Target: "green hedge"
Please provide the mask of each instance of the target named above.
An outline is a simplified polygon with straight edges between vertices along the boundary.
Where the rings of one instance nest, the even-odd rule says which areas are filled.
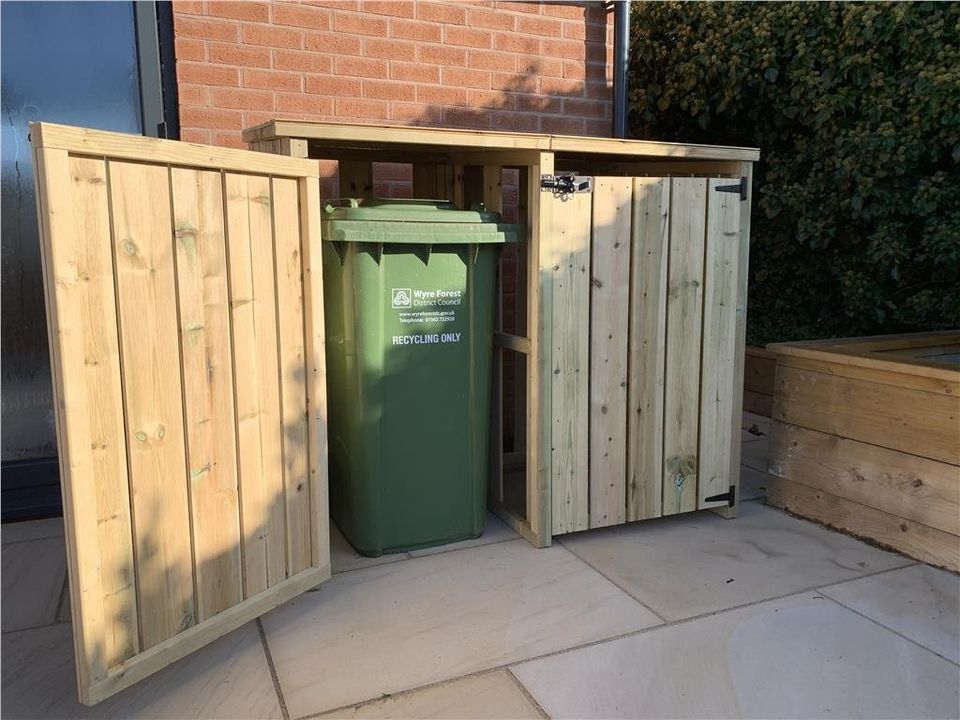
[[[748,343],[757,344],[781,340],[938,329],[960,325],[960,3],[881,4],[793,3],[668,3],[633,3],[629,123],[634,137],[761,147],[762,157],[754,182]]]

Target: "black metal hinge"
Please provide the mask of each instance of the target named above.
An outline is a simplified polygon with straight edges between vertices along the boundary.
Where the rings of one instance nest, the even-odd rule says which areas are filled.
[[[730,485],[727,493],[716,495],[705,498],[704,502],[712,502],[727,501],[729,507],[734,507],[736,496],[735,498],[736,489],[734,485]]]
[[[747,179],[745,176],[740,178],[740,183],[731,185],[716,186],[715,190],[719,192],[739,193],[741,201],[746,201],[748,196],[748,190]]]
[[[576,176],[571,174],[557,175],[545,174],[541,176],[540,183],[541,191],[546,192],[552,192],[558,195],[566,195],[576,193],[592,192],[593,177]]]

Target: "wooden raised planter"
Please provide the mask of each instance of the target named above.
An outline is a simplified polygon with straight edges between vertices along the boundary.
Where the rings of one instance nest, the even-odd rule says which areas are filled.
[[[776,357],[774,353],[764,348],[747,346],[745,350],[744,387],[743,407],[744,411],[767,417],[771,415]]]
[[[929,563],[960,572],[960,331],[769,345],[776,356],[776,375],[770,436],[768,502],[796,514],[857,535]]]

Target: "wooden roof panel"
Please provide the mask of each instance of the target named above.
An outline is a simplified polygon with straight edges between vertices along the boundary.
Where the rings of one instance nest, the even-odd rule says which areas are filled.
[[[288,138],[300,138],[332,146],[365,149],[394,147],[398,149],[429,148],[451,152],[475,150],[535,150],[587,154],[684,159],[757,161],[761,152],[756,148],[720,146],[637,140],[443,128],[341,123],[317,121],[273,120],[243,131],[243,139],[248,142]]]

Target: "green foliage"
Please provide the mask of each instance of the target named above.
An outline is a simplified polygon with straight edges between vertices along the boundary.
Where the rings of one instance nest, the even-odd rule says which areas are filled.
[[[960,326],[960,3],[668,3],[634,3],[630,88],[631,134],[636,137],[761,147],[762,156],[754,181],[748,341],[754,344],[793,339],[937,329]]]

